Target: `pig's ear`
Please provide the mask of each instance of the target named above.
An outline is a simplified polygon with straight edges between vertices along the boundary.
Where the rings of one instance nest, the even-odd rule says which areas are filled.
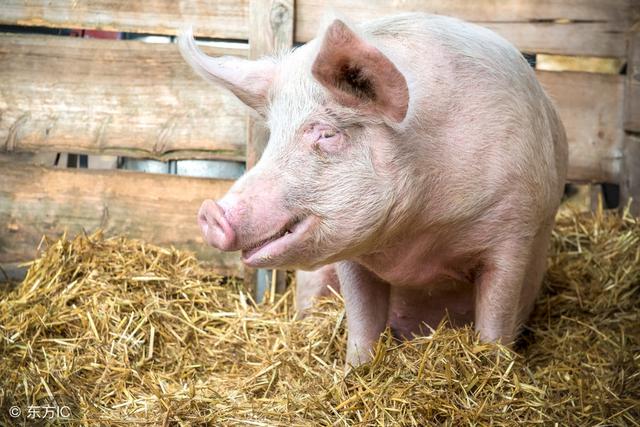
[[[379,50],[358,36],[342,20],[335,20],[326,30],[319,52],[312,66],[312,75],[341,103],[349,107],[359,108],[382,115],[396,122],[401,122],[405,117],[408,109],[409,93],[406,80],[402,74],[390,60]]]
[[[198,74],[210,81],[223,86],[229,90],[243,102],[263,115],[267,102],[268,91],[274,79],[277,67],[274,61],[267,58],[253,61],[230,56],[212,57],[205,54],[197,47],[191,29],[185,29],[180,35],[178,41],[179,50],[184,58]]]

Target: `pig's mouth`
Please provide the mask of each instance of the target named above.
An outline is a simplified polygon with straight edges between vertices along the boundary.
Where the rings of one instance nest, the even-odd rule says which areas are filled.
[[[308,216],[304,218],[295,218],[270,237],[248,247],[242,250],[242,261],[247,265],[251,267],[260,267],[273,266],[274,262],[277,263],[282,256],[306,233],[313,221],[313,216]]]

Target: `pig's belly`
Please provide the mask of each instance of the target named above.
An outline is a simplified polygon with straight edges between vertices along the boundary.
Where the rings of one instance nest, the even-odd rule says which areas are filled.
[[[445,282],[436,283],[425,287],[391,287],[388,317],[388,324],[395,336],[410,339],[415,335],[430,335],[429,327],[435,329],[447,313],[451,326],[458,327],[473,322],[474,312],[474,293],[472,284],[450,280]]]

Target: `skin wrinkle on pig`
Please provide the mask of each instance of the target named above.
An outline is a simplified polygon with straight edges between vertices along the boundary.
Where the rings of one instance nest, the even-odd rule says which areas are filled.
[[[219,203],[224,211],[224,219],[234,228],[237,250],[270,237],[294,218],[310,218],[308,232],[299,236],[283,253],[261,255],[262,266],[314,269],[333,262],[315,273],[298,275],[309,299],[326,291],[321,283],[337,272],[347,312],[348,332],[347,364],[364,363],[383,329],[389,324],[397,336],[408,337],[419,330],[423,321],[434,328],[447,311],[454,325],[473,321],[483,340],[511,340],[529,313],[544,275],[547,244],[566,175],[567,149],[565,132],[555,111],[522,55],[510,44],[490,30],[449,18],[417,14],[405,14],[367,22],[354,31],[338,22],[331,25],[324,36],[266,63],[265,72],[258,83],[246,82],[261,63],[235,59],[232,67],[247,65],[247,73],[225,74],[225,60],[188,62],[223,67],[207,73],[219,84],[222,75],[232,80],[221,83],[264,115],[272,135],[259,163],[238,181]],[[393,102],[392,94],[360,102],[322,73],[330,73],[353,54],[353,63],[363,67],[389,67],[378,75],[375,68],[363,70],[361,76],[381,95],[387,87],[403,83],[392,76],[399,71],[409,95],[405,108]],[[318,123],[341,132],[328,151],[310,130]],[[345,49],[331,56],[321,49]],[[345,38],[335,46],[330,37]],[[265,92],[264,77],[271,79]],[[314,65],[318,57],[327,63]],[[322,84],[311,75],[318,72]],[[186,57],[196,51],[187,48]]]

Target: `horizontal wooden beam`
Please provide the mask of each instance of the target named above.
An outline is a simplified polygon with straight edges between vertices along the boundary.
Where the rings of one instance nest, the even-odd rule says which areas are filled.
[[[482,23],[478,23],[496,32],[512,43],[522,52],[533,54],[537,53],[573,56],[586,56],[616,58],[623,58],[625,54],[625,32],[618,27],[616,22],[606,22],[542,23],[538,22],[530,23],[525,22],[517,23]]]
[[[323,18],[334,11],[356,22],[403,12],[424,12],[454,16],[489,27],[506,37],[523,51],[569,55],[616,57],[625,56],[625,32],[640,15],[636,0],[508,0],[497,2],[493,0],[405,0],[398,2],[383,0],[296,0],[295,41],[305,42],[316,36]],[[157,0],[140,1],[118,0],[58,0],[54,2],[43,0],[4,0],[0,13],[0,24],[29,25],[61,28],[79,28],[162,34],[175,34],[184,23],[194,24],[196,35],[247,40],[249,36],[249,0],[197,0],[189,1]]]
[[[22,0],[3,0],[0,10],[0,24],[52,27],[57,28],[76,28],[126,32],[174,35],[184,24],[193,24],[196,36],[203,36],[220,38],[247,39],[248,29],[248,0],[191,0],[187,1],[159,0],[132,1],[128,0],[30,0],[26,2]]]
[[[404,0],[398,3],[382,0],[297,0],[296,5],[296,41],[305,42],[316,36],[323,16],[330,10],[355,22],[362,22],[371,19],[404,12],[422,12],[453,16],[485,26],[497,32],[517,46],[520,50],[528,52],[570,55],[617,57],[625,56],[625,32],[640,15],[636,0],[578,0],[569,2],[565,0],[508,0],[497,2],[493,0]]]
[[[84,39],[68,37],[2,34],[0,40],[0,151],[35,151],[97,153],[162,159],[199,158],[244,160],[246,109],[232,95],[209,84],[195,74],[181,57],[175,44],[152,44],[135,41]],[[217,55],[232,54],[247,56],[247,49],[223,49],[207,47],[206,52]]]
[[[2,176],[0,180],[0,265],[26,261],[34,258],[37,246],[42,236],[58,237],[65,229],[72,235],[85,231],[92,232],[100,228],[108,235],[123,235],[133,238],[139,238],[151,243],[195,251],[200,259],[210,262],[215,268],[223,272],[236,274],[241,270],[238,253],[224,253],[208,247],[202,241],[196,219],[198,209],[202,201],[208,198],[220,198],[233,183],[229,181],[202,179],[121,171],[102,171],[75,169],[52,169],[17,163],[0,161]]]
[[[0,151],[97,153],[165,159],[210,158],[244,160],[246,146],[244,106],[223,90],[208,84],[193,73],[181,58],[172,44],[159,45],[128,41],[94,40],[46,36],[25,36],[11,35],[0,37],[0,104]],[[592,182],[617,182],[621,155],[624,90],[623,76],[582,73],[537,71],[538,76],[559,107],[571,144],[570,180]],[[209,49],[209,54],[229,54],[236,50]]]
[[[558,108],[559,112],[567,133],[569,144],[569,165],[568,180],[575,182],[604,182],[617,183],[620,178],[620,170],[622,163],[622,153],[624,141],[623,122],[624,76],[588,73],[536,71],[537,77]]]
[[[626,61],[624,58],[607,58],[595,57],[573,56],[557,55],[537,54],[535,60],[535,69],[540,70],[553,71],[560,72],[564,71],[597,73],[610,74],[620,74]]]

